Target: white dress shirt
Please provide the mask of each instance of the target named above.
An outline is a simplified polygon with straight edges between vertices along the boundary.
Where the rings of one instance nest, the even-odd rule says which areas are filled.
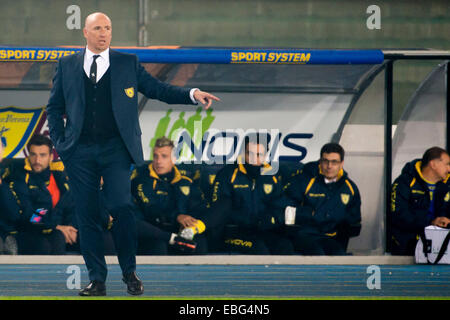
[[[110,66],[109,55],[109,48],[98,54],[100,56],[96,59],[97,67],[97,75],[96,82],[98,82],[106,72]],[[93,62],[93,55],[97,55],[90,50],[89,50],[86,45],[86,49],[84,57],[84,70],[88,78],[90,78],[89,74],[91,66]],[[190,98],[194,104],[198,104],[194,97],[194,92],[199,88],[194,88],[190,90]]]

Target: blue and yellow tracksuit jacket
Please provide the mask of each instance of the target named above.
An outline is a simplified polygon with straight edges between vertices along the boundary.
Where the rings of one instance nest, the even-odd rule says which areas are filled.
[[[0,185],[0,237],[4,237],[9,234],[15,234],[17,231],[19,220],[20,222],[19,208],[11,190],[12,184],[11,178],[12,174],[11,171],[11,167],[3,164],[3,166],[0,166],[0,175],[2,183]]]
[[[443,211],[444,203],[448,203],[450,196],[447,196],[448,190],[445,183],[439,182],[435,185],[434,200],[434,211],[430,212],[432,197],[426,181],[421,172],[421,160],[417,159],[408,163],[404,166],[400,175],[394,182],[392,186],[391,201],[391,209],[387,221],[388,245],[388,249],[398,254],[413,254],[413,249],[417,241],[419,236],[424,230],[437,216],[445,216],[445,212]]]
[[[10,184],[10,189],[14,197],[16,204],[19,208],[18,213],[18,231],[36,231],[44,233],[51,233],[57,225],[68,225],[73,217],[74,211],[74,204],[68,182],[68,178],[64,171],[64,166],[62,162],[58,161],[50,163],[50,167],[40,173],[36,173],[32,171],[29,161],[26,159],[22,168],[14,168]],[[59,200],[54,207],[52,197],[47,187],[49,184],[52,175],[59,191]],[[41,223],[31,223],[30,219],[37,209],[46,209],[47,213],[42,218]]]
[[[306,163],[303,169],[298,175],[294,175],[286,185],[284,189],[288,197],[293,201],[296,208],[296,219],[295,223],[299,226],[300,230],[312,234],[332,237],[341,236],[343,232],[347,237],[359,236],[361,227],[361,200],[359,191],[355,183],[348,178],[347,174],[343,169],[339,173],[336,182],[329,183],[325,183],[324,177],[321,173],[318,161]]]
[[[132,193],[135,201],[139,209],[138,217],[147,221],[153,224],[163,224],[178,225],[176,219],[178,215],[184,214],[199,218],[199,214],[195,211],[197,206],[201,201],[201,194],[198,188],[193,185],[193,181],[186,176],[182,175],[175,165],[172,172],[161,177],[157,174],[151,164],[139,167],[133,170],[131,178]]]
[[[444,216],[448,218],[450,218],[450,173],[445,180],[443,182],[444,186],[438,190],[436,191],[438,191],[436,195],[436,206],[435,204],[436,210],[436,216]]]
[[[258,173],[254,175],[250,175],[245,165],[241,163],[228,165],[218,172],[215,179],[211,203],[212,214],[224,215],[224,219],[225,223],[237,225],[242,228],[263,230],[274,229],[284,224],[284,210],[287,204],[286,199],[283,195],[281,182],[273,175],[266,175]],[[265,164],[263,168],[263,173],[271,171],[270,165]]]

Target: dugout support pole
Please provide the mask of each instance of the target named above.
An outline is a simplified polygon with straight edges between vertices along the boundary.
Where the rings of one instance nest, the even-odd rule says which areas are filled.
[[[385,200],[385,206],[384,225],[386,231],[388,217],[390,214],[391,207],[390,204],[391,195],[392,169],[392,133],[393,111],[393,60],[389,60],[386,66],[385,79],[385,125]],[[387,248],[386,244],[388,243],[387,234],[386,232],[385,234],[383,246],[383,251],[387,253]]]

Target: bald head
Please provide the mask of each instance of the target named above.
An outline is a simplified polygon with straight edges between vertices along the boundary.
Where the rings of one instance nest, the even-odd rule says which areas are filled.
[[[95,12],[88,15],[85,20],[85,28],[88,24],[89,25],[96,22],[98,18],[99,19],[105,19],[109,21],[109,24],[111,24],[111,21],[109,17],[105,14],[101,12]]]
[[[87,16],[85,21],[85,25],[83,29],[83,33],[86,40],[87,46],[91,51],[98,54],[105,50],[110,46],[112,35],[112,27],[110,18],[105,14],[100,12],[96,12]]]

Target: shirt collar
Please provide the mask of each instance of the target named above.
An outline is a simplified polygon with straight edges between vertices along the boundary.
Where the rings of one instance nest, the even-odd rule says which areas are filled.
[[[105,50],[98,54],[94,53],[90,50],[89,50],[87,46],[86,47],[85,59],[87,59],[87,61],[90,61],[94,55],[99,55],[107,62],[109,62],[109,48],[105,49]]]
[[[328,179],[325,177],[324,176],[324,180],[326,184],[333,183],[337,181],[337,178],[332,179]]]

